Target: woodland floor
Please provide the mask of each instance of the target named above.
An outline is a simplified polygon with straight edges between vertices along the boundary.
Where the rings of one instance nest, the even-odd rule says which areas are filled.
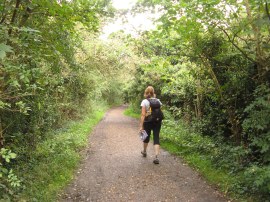
[[[70,201],[130,201],[151,202],[158,201],[197,202],[219,202],[228,201],[224,196],[215,189],[207,184],[194,170],[189,167],[180,159],[161,149],[160,162],[158,165],[153,164],[154,150],[153,145],[149,144],[147,157],[143,158],[140,153],[142,148],[142,144],[138,136],[138,120],[123,115],[125,106],[110,109],[104,118],[96,127],[89,139],[89,145],[84,154],[84,159],[72,183],[66,189],[59,200],[63,202]]]

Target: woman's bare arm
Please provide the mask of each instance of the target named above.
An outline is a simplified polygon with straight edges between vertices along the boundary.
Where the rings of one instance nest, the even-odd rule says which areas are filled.
[[[140,131],[143,130],[143,125],[146,114],[146,109],[144,105],[141,110],[141,114],[140,125]]]

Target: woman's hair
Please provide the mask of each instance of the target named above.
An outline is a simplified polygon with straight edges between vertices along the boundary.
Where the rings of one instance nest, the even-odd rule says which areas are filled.
[[[145,90],[144,95],[145,98],[148,98],[155,97],[154,88],[152,86],[148,86]]]

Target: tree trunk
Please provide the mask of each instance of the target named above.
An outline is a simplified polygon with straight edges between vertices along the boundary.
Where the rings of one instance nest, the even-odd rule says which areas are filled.
[[[15,9],[14,9],[10,23],[10,25],[14,24],[16,17],[19,7],[20,3],[20,0],[16,0],[16,2]],[[10,29],[8,31],[8,35],[10,36],[12,32],[12,27],[10,27]]]
[[[235,110],[230,108],[226,108],[228,109],[226,110],[228,114],[229,123],[231,124],[231,129],[234,140],[234,142],[237,144],[235,145],[240,145],[242,141],[241,130],[241,126],[239,125],[239,121],[237,117],[236,118]]]
[[[30,5],[31,2],[28,0],[27,1],[25,0],[26,4],[25,2],[26,6],[25,5],[26,9],[25,9],[23,14],[22,15],[19,25],[19,27],[21,27],[25,25],[30,16],[32,12],[32,8],[31,10]]]
[[[240,133],[241,129],[239,123],[239,119],[236,117],[235,110],[232,110],[231,106],[229,106],[226,102],[222,92],[220,84],[210,64],[202,57],[203,62],[206,68],[207,66],[208,70],[208,71],[214,82],[215,86],[216,89],[220,97],[220,103],[223,103],[225,107],[225,109],[228,114],[228,120],[231,125],[231,127],[230,129],[234,138],[235,143],[238,145],[242,144],[241,143],[241,135]]]
[[[223,95],[220,84],[216,76],[216,75],[211,66],[205,57],[202,54],[201,58],[203,63],[206,68],[207,68],[208,72],[212,78],[213,82],[214,80],[215,87],[219,95],[222,102],[224,101]]]
[[[183,106],[184,112],[183,111],[184,115],[184,119],[185,123],[190,124],[191,122],[190,107],[190,105],[188,101],[185,101]]]
[[[197,93],[196,106],[197,112],[196,110],[197,116],[197,118],[201,119],[202,115],[201,105],[202,99],[202,95],[199,89],[201,89],[201,83],[199,79],[197,82],[197,87],[196,89]]]

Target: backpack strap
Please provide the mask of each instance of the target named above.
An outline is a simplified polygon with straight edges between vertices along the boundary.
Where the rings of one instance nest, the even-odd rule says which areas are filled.
[[[156,98],[147,98],[147,99],[151,105],[151,101],[149,100],[154,99],[158,99]]]
[[[154,109],[159,108],[161,107],[161,103],[160,102],[157,98],[154,98],[150,99],[152,98],[147,98],[147,100],[148,100],[150,104],[150,108],[156,108]],[[157,103],[158,102],[159,103],[159,107],[155,106]],[[150,100],[154,100],[154,104],[152,101]]]
[[[147,98],[147,99],[149,103],[149,110],[151,111],[152,110],[151,107],[151,103],[150,98]]]

